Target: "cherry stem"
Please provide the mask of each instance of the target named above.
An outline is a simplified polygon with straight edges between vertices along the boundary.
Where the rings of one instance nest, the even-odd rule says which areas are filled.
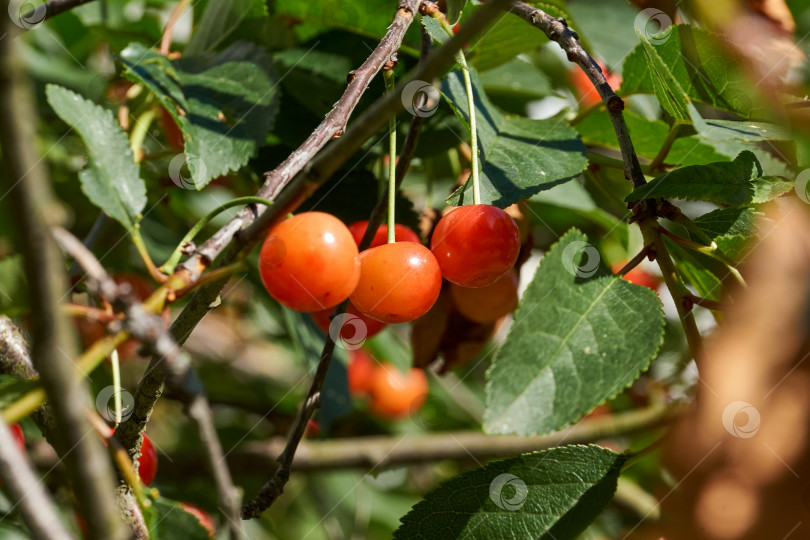
[[[140,233],[140,228],[139,224],[135,224],[130,233],[134,244],[145,265],[146,268],[151,277],[160,283],[164,283],[167,281],[168,277],[157,268],[148,252],[144,241]]]
[[[211,211],[200,220],[184,237],[175,249],[165,264],[161,266],[160,270],[167,274],[173,273],[181,258],[185,249],[199,232],[215,217],[223,211],[232,207],[247,204],[261,204],[268,206],[274,204],[270,200],[259,197],[251,196],[240,197],[227,202]]]
[[[120,366],[118,350],[114,349],[111,353],[110,357],[111,361],[114,392],[115,426],[117,426],[121,423],[122,415],[121,383],[120,370]]]
[[[469,113],[469,121],[471,136],[471,176],[473,188],[473,204],[480,204],[479,160],[478,143],[476,120],[475,102],[470,73],[463,50],[459,50],[456,55],[457,62],[461,67],[464,80],[467,97],[467,102]],[[443,13],[439,12],[433,16],[439,21],[446,32],[452,37],[454,32]]]
[[[156,117],[158,112],[156,107],[150,107],[137,118],[130,134],[130,147],[134,155],[134,161],[139,164],[144,158],[143,148],[143,144],[151,124]]]
[[[396,189],[396,119],[394,115],[389,120],[389,153],[388,176],[388,212],[387,243],[395,243],[395,221]],[[395,84],[395,76],[392,70],[382,72],[387,92],[393,92]]]

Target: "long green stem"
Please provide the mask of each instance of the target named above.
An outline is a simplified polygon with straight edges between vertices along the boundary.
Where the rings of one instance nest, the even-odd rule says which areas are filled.
[[[136,163],[140,161],[140,150],[142,149],[144,141],[150,125],[157,115],[157,111],[155,107],[150,107],[138,117],[132,129],[130,137],[130,145],[134,155],[134,159]]]
[[[397,155],[396,146],[396,119],[393,115],[389,120],[389,155],[388,178],[388,214],[387,243],[395,243],[395,212],[396,190],[396,159]],[[392,70],[384,71],[385,88],[388,92],[392,92],[395,84],[395,76]]]
[[[160,269],[164,273],[169,274],[173,273],[182,256],[184,247],[215,217],[223,211],[232,207],[247,204],[262,204],[268,206],[274,204],[270,200],[259,197],[251,196],[247,196],[234,199],[223,204],[210,212],[201,219],[184,237],[175,249],[167,261]]]
[[[479,160],[475,103],[470,73],[463,50],[459,50],[455,57],[461,67],[464,80],[467,97],[467,102],[469,113],[469,120],[471,135],[471,175],[473,186],[473,204],[480,204]],[[437,18],[441,23],[445,31],[452,37],[454,31],[447,21],[443,14],[439,13]]]

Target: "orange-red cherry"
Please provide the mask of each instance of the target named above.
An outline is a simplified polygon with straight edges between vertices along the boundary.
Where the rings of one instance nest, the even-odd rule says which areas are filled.
[[[357,247],[351,234],[344,224],[334,216],[320,212],[307,212],[299,214],[276,225],[269,233],[262,246],[259,258],[259,268],[263,284],[273,298],[283,305],[296,311],[313,312],[333,307],[347,298],[357,285],[360,274],[360,264]]]
[[[396,242],[369,249],[360,253],[361,275],[357,286],[350,300],[360,312],[372,318],[389,324],[407,322],[422,316],[433,306],[441,290],[441,270],[433,254],[423,245],[411,242]]]
[[[349,350],[349,363],[347,367],[347,375],[349,391],[352,395],[359,396],[369,393],[371,390],[377,364],[369,353],[362,349]]]
[[[157,453],[155,448],[148,436],[144,432],[140,452],[141,454],[138,460],[138,472],[143,484],[148,486],[153,482],[156,475],[157,467]]]
[[[366,316],[359,312],[353,304],[349,303],[346,313],[347,317],[342,320],[342,325],[340,329],[340,338],[350,343],[358,342],[374,336],[384,329],[387,325],[384,323]],[[324,333],[329,334],[330,326],[333,321],[330,317],[335,308],[329,308],[325,310],[314,312],[311,315],[316,324]],[[360,321],[355,321],[354,317],[358,317]]]
[[[395,224],[395,242],[412,242],[421,243],[421,239],[414,231],[402,224]],[[353,222],[348,228],[354,238],[355,242],[359,246],[361,242],[369,223],[368,220]],[[373,238],[370,248],[380,246],[387,243],[387,225],[380,225],[377,230]]]
[[[15,441],[22,452],[25,452],[26,446],[24,434],[20,425],[16,423],[13,423],[8,426],[10,430]]]
[[[467,288],[452,284],[450,290],[452,299],[458,310],[464,317],[474,322],[485,324],[494,322],[503,316],[513,312],[518,304],[518,277],[515,270],[511,269],[489,286],[477,288]]]
[[[403,373],[392,364],[385,363],[377,366],[375,370],[370,393],[372,410],[377,414],[388,417],[403,417],[419,410],[426,400],[429,386],[427,378],[423,370],[416,368],[411,368],[407,373]]]
[[[642,268],[638,266],[627,272],[622,278],[632,283],[649,288],[654,291],[657,291],[662,281],[661,277],[653,275]],[[625,265],[627,261],[623,263],[617,263],[613,265],[612,270],[615,272],[619,272]]]
[[[520,237],[518,228],[513,219],[504,211],[491,205],[476,204],[457,208],[451,211],[439,221],[433,233],[431,244],[431,250],[438,261],[442,274],[447,280],[460,286],[472,288],[481,287],[491,284],[513,267],[520,251]]]

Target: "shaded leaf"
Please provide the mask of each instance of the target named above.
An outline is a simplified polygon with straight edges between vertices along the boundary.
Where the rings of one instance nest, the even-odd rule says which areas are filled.
[[[584,146],[574,130],[567,123],[554,119],[539,120],[506,116],[493,106],[482,90],[475,70],[470,69],[475,100],[481,165],[481,202],[494,205],[503,208],[539,192],[571,179],[583,171],[587,165]],[[469,114],[462,72],[453,72],[444,80],[442,88],[445,95],[464,122],[468,122]],[[454,205],[470,204],[472,197],[472,185],[470,180],[448,199],[448,203]]]
[[[649,364],[662,342],[664,321],[660,300],[654,292],[616,277],[601,263],[598,253],[583,234],[574,229],[564,235],[544,257],[515,314],[515,321],[487,374],[487,406],[484,418],[484,429],[489,433],[529,435],[541,435],[563,428],[630,385]]]
[[[0,408],[4,408],[35,388],[39,387],[38,381],[34,380],[21,379],[10,375],[0,375]]]
[[[189,186],[200,190],[212,179],[243,167],[264,143],[268,132],[272,128],[278,105],[278,91],[275,72],[266,53],[254,45],[238,41],[216,56],[192,57],[172,61],[140,44],[132,44],[122,51],[120,59],[127,68],[125,76],[145,85],[169,112],[183,133],[185,144],[186,163],[190,171]],[[169,171],[170,176],[180,174],[179,167],[177,171]]]
[[[89,156],[89,167],[79,173],[82,190],[95,205],[126,227],[133,227],[146,204],[146,188],[125,133],[110,111],[104,109],[83,98],[70,90],[54,85],[47,85],[46,90],[47,100],[58,116],[77,131],[85,143]]]
[[[694,26],[682,24],[671,26],[657,35],[652,43],[642,43],[626,58],[622,72],[623,80],[619,95],[654,92],[659,73],[649,70],[650,46],[689,98],[751,119],[766,116],[767,104],[761,102],[747,77],[735,67],[745,65],[744,60],[732,50],[731,46],[723,47],[720,54],[717,44],[723,37]]]
[[[230,35],[245,18],[256,18],[268,15],[265,0],[212,0],[207,3],[196,29],[184,50],[184,55],[195,56],[212,51]]]
[[[468,0],[446,0],[446,14],[449,24],[455,24],[457,23],[464,8]]]
[[[429,494],[401,519],[402,525],[394,534],[395,539],[528,538],[546,540],[575,538],[590,524],[613,497],[620,471],[627,457],[597,446],[566,446],[495,462],[445,482]]]
[[[703,200],[726,206],[766,202],[782,195],[793,189],[793,182],[780,177],[763,176],[760,163],[752,152],[744,151],[732,162],[721,162],[704,165],[696,165],[680,168],[660,176],[633,191],[625,200],[631,202],[652,198],[673,198],[689,200]]]

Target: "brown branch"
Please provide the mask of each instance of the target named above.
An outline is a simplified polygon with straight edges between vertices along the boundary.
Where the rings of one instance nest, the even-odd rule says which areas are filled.
[[[683,300],[685,309],[691,310],[694,305],[698,305],[707,309],[717,311],[722,311],[726,309],[726,306],[721,302],[697,296],[690,293],[683,295],[682,301]]]
[[[55,507],[54,502],[47,492],[17,444],[7,426],[0,417],[0,478],[3,482],[3,486],[11,496],[12,508],[19,507],[24,521],[35,538],[58,540],[68,540],[72,538],[64,528]]]
[[[557,42],[566,54],[569,61],[578,64],[593,84],[606,106],[616,133],[625,166],[625,176],[636,188],[646,183],[639,161],[634,149],[627,126],[623,117],[624,101],[617,96],[606,80],[598,64],[584,49],[578,41],[578,35],[568,27],[565,19],[551,16],[541,10],[522,2],[516,1],[510,11],[544,32],[550,40]]]
[[[217,437],[212,414],[202,385],[191,366],[189,358],[164,328],[163,320],[158,316],[147,311],[142,303],[136,300],[127,284],[119,285],[109,276],[95,257],[77,238],[67,231],[58,227],[53,229],[53,235],[65,251],[75,259],[86,272],[89,290],[108,302],[118,311],[125,315],[121,323],[134,337],[140,340],[153,355],[159,357],[167,376],[166,382],[186,405],[188,414],[197,425],[209,466],[214,476],[219,502],[230,529],[231,538],[236,539],[242,537],[239,528],[239,494],[233,484],[225,462],[221,445]]]
[[[285,485],[289,479],[297,449],[305,432],[307,424],[320,405],[320,396],[335,347],[331,334],[328,333],[317,369],[306,398],[297,415],[285,445],[277,459],[279,466],[269,481],[264,484],[255,498],[243,506],[242,511],[243,520],[258,517],[282,494]],[[396,166],[395,179],[395,188],[399,189],[409,167],[418,143],[424,118],[415,115],[411,123]],[[389,189],[387,187],[372,211],[366,230],[358,247],[362,251],[369,247],[377,230],[380,225],[387,206]],[[423,63],[430,53],[432,37],[422,28],[420,58]],[[344,301],[335,310],[333,317],[344,313],[348,302]]]
[[[113,469],[99,440],[86,436],[91,430],[84,415],[84,409],[88,402],[89,388],[70,358],[74,350],[73,336],[69,321],[59,310],[57,301],[68,288],[61,255],[48,232],[48,224],[56,221],[65,214],[53,199],[44,163],[36,158],[33,146],[36,114],[30,100],[34,93],[14,51],[18,29],[9,17],[0,17],[0,35],[10,34],[0,41],[0,143],[4,162],[0,174],[14,221],[13,232],[18,252],[22,254],[30,293],[33,342],[31,357],[33,366],[38,372],[55,420],[54,440],[57,451],[63,456],[80,511],[86,522],[90,539],[119,540],[127,537],[128,533],[116,510],[113,494],[115,485]]]
[[[18,13],[19,18],[16,22],[24,29],[29,29],[48,19],[79,6],[89,3],[94,0],[50,0],[44,4],[37,6],[35,9],[24,14]],[[20,7],[27,7],[28,3],[23,3]]]
[[[594,59],[587,53],[579,42],[577,34],[569,28],[564,18],[552,17],[543,11],[518,0],[509,10],[544,32],[550,40],[557,42],[566,53],[568,60],[579,65],[592,82],[606,106],[618,140],[624,164],[625,177],[637,188],[646,183],[638,158],[635,152],[629,132],[623,116],[624,103],[611,88]],[[692,354],[696,358],[700,347],[701,337],[691,311],[684,309],[683,296],[687,291],[661,238],[655,227],[658,215],[667,215],[661,211],[671,212],[666,203],[655,198],[636,203],[631,207],[635,214],[633,221],[638,221],[646,245],[652,245],[659,266],[676,304]]]
[[[455,53],[496,18],[499,11],[513,0],[495,0],[486,5],[460,27],[460,31],[443,46],[431,54],[427,61],[416,69],[390,93],[383,96],[361,115],[340,138],[328,145],[308,163],[298,157],[296,167],[300,172],[287,171],[296,176],[277,184],[267,181],[259,193],[265,196],[270,191],[279,192],[271,208],[260,206],[252,211],[243,211],[205,243],[205,258],[199,249],[185,264],[187,273],[198,276],[205,267],[203,259],[209,262],[219,256],[218,267],[231,264],[261,239],[265,232],[275,221],[298,207],[372,136],[385,126],[390,117],[403,109],[400,92],[404,86],[416,80],[431,81],[455,61]],[[153,357],[135,393],[133,414],[119,428],[121,442],[127,447],[137,440],[151,413],[154,404],[160,395],[164,379],[159,358]],[[169,329],[176,342],[182,345],[202,318],[218,304],[218,295],[228,279],[223,279],[200,288],[191,298]],[[270,181],[276,177],[270,172]],[[316,151],[311,148],[309,157]],[[293,154],[300,154],[300,148]]]

